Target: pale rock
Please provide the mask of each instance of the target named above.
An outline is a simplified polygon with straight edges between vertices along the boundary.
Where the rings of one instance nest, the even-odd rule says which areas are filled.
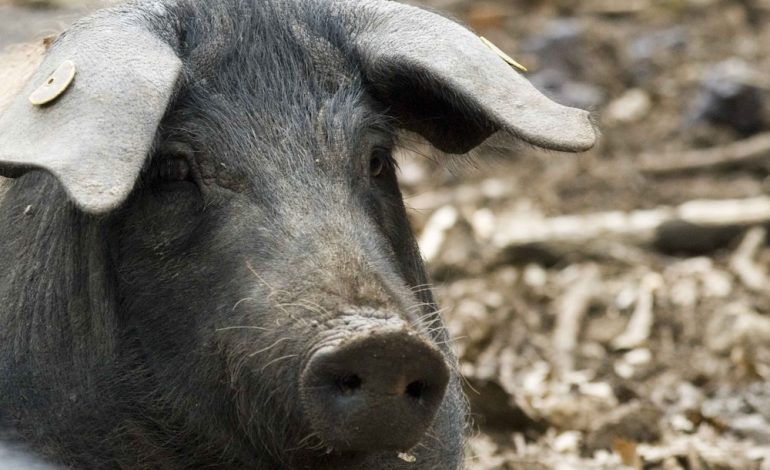
[[[649,112],[652,106],[652,102],[648,93],[638,88],[634,88],[627,91],[619,97],[609,103],[605,111],[605,117],[609,122],[622,123],[632,123],[643,119]]]

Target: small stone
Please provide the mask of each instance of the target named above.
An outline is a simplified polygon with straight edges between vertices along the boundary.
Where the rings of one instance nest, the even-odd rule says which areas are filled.
[[[640,120],[646,116],[652,107],[652,103],[648,94],[643,89],[635,88],[627,91],[619,97],[609,103],[605,111],[606,118],[609,122],[620,123],[632,123]]]
[[[629,309],[633,306],[637,299],[637,291],[634,287],[630,286],[625,286],[617,295],[615,301],[615,305],[618,309],[623,310]]]
[[[489,208],[480,208],[474,212],[469,222],[473,228],[474,232],[479,238],[481,240],[488,240],[493,235],[497,225],[494,213]]]
[[[574,431],[568,431],[560,434],[555,438],[552,446],[555,451],[561,453],[576,453],[579,447],[581,440],[581,433]]]
[[[701,296],[698,288],[698,284],[696,279],[692,277],[685,277],[678,280],[671,286],[669,295],[671,301],[674,305],[687,308],[695,306],[699,300]]]
[[[542,287],[546,285],[547,279],[547,271],[540,266],[536,264],[530,264],[525,267],[524,273],[524,281],[527,286],[534,287]]]
[[[701,281],[702,285],[702,293],[703,297],[725,298],[731,294],[733,287],[730,275],[724,271],[715,269],[708,272],[703,273]]]
[[[626,379],[630,379],[635,373],[635,368],[631,365],[623,361],[618,361],[614,366],[614,370],[616,374],[622,378]]]
[[[631,351],[625,354],[623,358],[625,362],[633,366],[638,366],[648,364],[652,359],[652,354],[650,350],[646,348],[639,348]]]
[[[681,414],[677,414],[672,416],[670,420],[671,427],[676,430],[681,432],[690,433],[695,430],[695,424],[685,416]]]
[[[578,387],[581,393],[585,395],[605,400],[609,403],[616,404],[616,398],[611,385],[605,382],[589,382],[578,385]]]

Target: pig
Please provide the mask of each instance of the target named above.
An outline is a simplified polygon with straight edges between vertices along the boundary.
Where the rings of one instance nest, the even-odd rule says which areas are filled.
[[[134,2],[101,11],[76,23],[53,42],[38,67],[0,114],[0,175],[6,177],[0,209],[0,439],[37,458],[68,468],[461,469],[469,420],[457,367],[401,198],[393,154],[404,131],[421,136],[446,156],[466,153],[487,141],[521,141],[547,149],[577,153],[593,146],[596,134],[587,113],[553,103],[468,29],[436,13],[386,0],[172,0]]]

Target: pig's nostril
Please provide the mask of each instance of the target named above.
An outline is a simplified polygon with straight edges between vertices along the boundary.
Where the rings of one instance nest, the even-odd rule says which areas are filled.
[[[411,382],[407,385],[405,393],[412,398],[417,400],[422,399],[425,392],[427,388],[427,384],[424,381],[419,380]]]
[[[354,374],[349,374],[351,375],[346,375],[337,379],[335,383],[340,392],[344,394],[351,394],[360,388],[362,384],[362,380],[359,376]]]

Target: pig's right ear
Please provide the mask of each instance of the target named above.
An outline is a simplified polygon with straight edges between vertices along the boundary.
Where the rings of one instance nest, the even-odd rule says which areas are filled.
[[[337,4],[354,11],[357,25],[352,34],[354,45],[360,57],[364,76],[375,96],[390,108],[402,127],[421,134],[439,149],[449,153],[466,153],[494,134],[523,140],[542,148],[574,152],[586,150],[593,146],[596,138],[594,129],[587,112],[557,104],[544,96],[477,36],[457,23],[419,8],[384,0],[338,0]]]
[[[148,21],[135,11],[107,11],[99,13],[74,26],[56,41],[38,69],[20,93],[0,115],[0,176],[15,177],[35,168],[45,170],[56,176],[76,204],[86,212],[94,214],[105,213],[119,206],[130,193],[152,147],[158,126],[175,91],[182,65],[173,48],[148,29]]]

